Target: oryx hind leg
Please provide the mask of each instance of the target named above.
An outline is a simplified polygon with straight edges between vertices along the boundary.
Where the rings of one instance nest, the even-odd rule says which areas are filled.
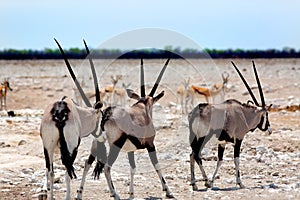
[[[54,198],[54,194],[53,190],[54,178],[53,161],[53,152],[54,151],[50,152],[45,148],[44,149],[44,153],[46,165],[46,169],[45,176],[44,184],[42,190],[40,195],[39,193],[38,199],[41,200],[46,200],[47,198],[47,191],[50,190],[50,198],[48,199],[53,200]]]
[[[77,197],[74,199],[78,200],[82,200],[82,195],[83,191],[86,178],[88,172],[91,166],[95,159],[95,158],[91,153],[89,157],[85,162],[85,164],[83,173],[81,183],[79,189],[77,191]]]
[[[208,183],[207,187],[212,188],[213,186],[214,181],[219,170],[223,162],[223,157],[225,148],[225,144],[219,144],[218,147],[218,157],[217,164],[214,174],[213,174],[211,182]]]
[[[170,198],[174,198],[173,194],[171,192],[168,187],[166,182],[162,174],[161,170],[157,157],[156,152],[154,144],[153,147],[147,147],[147,149],[151,162],[155,169],[160,179],[160,180],[163,188],[163,191],[167,192],[166,193],[166,197]]]
[[[196,183],[194,172],[194,161],[195,163],[195,160],[198,165],[202,174],[203,180],[204,182],[205,180],[205,186],[208,187],[209,185],[208,177],[207,176],[203,167],[201,156],[202,155],[200,155],[203,148],[210,139],[212,136],[212,134],[202,137],[198,139],[196,137],[194,134],[190,134],[190,143],[192,150],[192,152],[190,156],[190,160],[191,176],[191,184],[193,188],[194,191],[198,190]]]
[[[130,181],[129,196],[130,194],[129,199],[134,199],[134,177],[136,169],[136,167],[134,157],[134,152],[128,152],[128,157],[131,169],[130,170],[131,179]]]
[[[95,137],[92,142],[91,151],[89,157],[85,162],[85,164],[81,182],[79,189],[77,191],[77,197],[74,199],[79,200],[81,200],[84,188],[86,177],[89,170],[92,164],[97,157],[97,163],[93,172],[94,178],[95,179],[99,179],[100,174],[101,174],[104,167],[104,163],[106,162],[107,158],[106,152],[106,148],[104,142],[99,142]]]

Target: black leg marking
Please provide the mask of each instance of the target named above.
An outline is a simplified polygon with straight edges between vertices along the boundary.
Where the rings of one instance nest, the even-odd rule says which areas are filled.
[[[136,168],[134,157],[134,152],[128,152],[128,157],[131,168],[134,169]]]
[[[223,156],[225,148],[220,144],[218,146],[218,160],[221,161],[223,160]]]
[[[107,159],[107,152],[106,147],[104,142],[101,142],[97,141],[97,150],[96,154],[97,160],[101,162],[102,163],[106,163]]]
[[[49,172],[50,170],[50,162],[49,155],[47,149],[44,148],[44,153],[46,165],[46,167],[48,170]]]
[[[93,162],[94,162],[95,158],[92,154],[90,154],[88,159],[87,162],[90,166]]]
[[[134,144],[137,149],[143,149],[147,148],[148,145],[146,144],[142,144],[138,138],[134,136],[129,135],[127,136],[130,141]]]
[[[123,134],[122,134],[120,138],[113,143],[113,145],[111,145],[108,157],[108,162],[107,162],[109,166],[112,166],[115,161],[117,158],[120,151],[127,139],[127,137],[125,133]]]
[[[234,158],[239,157],[241,144],[242,144],[242,140],[240,140],[236,139],[236,142],[234,148]]]
[[[224,141],[234,143],[234,138],[230,138],[230,137],[226,131],[224,130],[217,130],[217,136],[219,141]]]
[[[153,165],[154,167],[158,162],[158,160],[156,154],[156,150],[154,144],[153,146],[149,146],[148,144],[147,149],[148,153],[150,158]]]

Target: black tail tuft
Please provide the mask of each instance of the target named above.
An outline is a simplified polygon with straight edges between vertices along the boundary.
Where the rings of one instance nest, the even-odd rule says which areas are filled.
[[[60,145],[61,159],[64,166],[65,166],[69,176],[70,176],[71,179],[76,178],[77,178],[76,173],[75,175],[73,164],[77,154],[77,148],[74,149],[71,155],[71,153],[70,153],[63,133],[63,129],[61,128],[59,128],[60,141]],[[79,141],[78,144],[79,146]]]
[[[106,165],[98,160],[93,172],[94,177],[95,181],[97,178],[98,180],[100,175],[103,171],[104,166]]]

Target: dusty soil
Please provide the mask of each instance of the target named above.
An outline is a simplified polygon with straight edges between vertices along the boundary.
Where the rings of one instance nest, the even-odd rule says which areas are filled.
[[[247,189],[238,189],[235,184],[235,176],[232,145],[227,145],[225,153],[225,159],[214,185],[213,189],[205,189],[200,172],[196,170],[199,191],[193,191],[190,185],[189,156],[190,150],[188,139],[187,116],[182,113],[176,93],[176,88],[186,79],[190,78],[190,83],[197,85],[221,83],[221,72],[226,71],[230,72],[229,83],[229,89],[224,96],[218,96],[215,101],[232,98],[245,102],[250,98],[233,68],[228,60],[192,60],[188,62],[177,60],[172,60],[159,88],[166,90],[166,95],[154,108],[154,116],[157,133],[155,141],[160,161],[166,181],[177,199],[300,199],[300,113],[296,108],[294,112],[284,110],[286,106],[300,106],[300,59],[270,59],[268,60],[255,60],[260,75],[267,103],[272,103],[276,109],[268,115],[274,132],[269,135],[258,130],[247,134],[242,145],[240,165],[242,180]],[[44,179],[44,165],[43,149],[39,133],[39,126],[43,111],[47,105],[64,96],[73,97],[73,85],[62,61],[37,61],[0,61],[0,79],[9,77],[12,90],[7,93],[7,110],[13,110],[17,116],[13,117],[6,116],[6,112],[1,112],[0,121],[0,199],[37,199]],[[165,199],[159,180],[150,162],[146,151],[141,150],[136,153],[137,172],[135,178],[135,193],[136,199]],[[121,88],[122,82],[131,84],[130,89],[139,90],[139,60],[123,60],[119,61],[103,60],[95,61],[101,86],[110,85],[110,75],[123,74],[123,79],[116,85]],[[121,198],[128,198],[129,180],[129,166],[125,153],[121,153],[112,170],[114,184]],[[90,170],[83,195],[84,199],[110,199],[105,177],[101,175],[100,180],[93,180]],[[84,162],[88,155],[92,137],[83,138],[75,164],[76,173],[79,178],[72,181],[72,193],[74,197],[81,180]],[[93,89],[87,62],[72,60],[76,72],[87,94]],[[56,199],[64,199],[65,194],[64,169],[57,154],[55,165],[55,174],[56,178],[55,191]],[[144,62],[147,86],[151,87],[157,76],[158,70],[163,66],[164,60],[147,60]],[[216,144],[213,139],[204,152],[204,166],[210,177],[213,173],[216,163]],[[250,60],[234,60],[241,69],[256,93],[255,83]],[[195,100],[195,104],[206,101],[202,96]]]

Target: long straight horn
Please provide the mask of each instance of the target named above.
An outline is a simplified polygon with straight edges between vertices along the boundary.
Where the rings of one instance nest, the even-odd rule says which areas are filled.
[[[170,57],[166,62],[159,75],[149,95],[149,96],[153,97],[158,86],[164,73],[167,66],[170,60]]]
[[[92,106],[82,89],[74,73],[70,64],[67,59],[65,54],[62,48],[56,39],[54,37],[54,39],[58,46],[65,62],[69,71],[70,74],[76,86],[79,91],[82,98],[86,106],[91,107],[92,107]]]
[[[141,59],[141,67],[140,78],[141,84],[140,82],[141,86],[141,97],[145,97],[146,96],[145,93],[145,89],[144,74],[143,59]]]
[[[252,61],[254,71],[256,79],[258,86],[259,92],[261,99],[262,106],[264,109],[265,105],[265,101],[263,93],[261,84],[258,76],[254,61]]]
[[[247,89],[254,102],[256,106],[259,106],[259,104],[252,91],[245,79],[239,70],[233,62],[231,60],[231,62],[238,73],[243,82]]]
[[[94,64],[91,57],[90,52],[85,40],[83,40],[87,54],[88,54],[87,57],[88,57],[91,68],[92,73],[94,82],[95,92],[96,99],[96,103],[101,101],[100,96],[99,88],[98,83],[97,77],[95,69]]]

